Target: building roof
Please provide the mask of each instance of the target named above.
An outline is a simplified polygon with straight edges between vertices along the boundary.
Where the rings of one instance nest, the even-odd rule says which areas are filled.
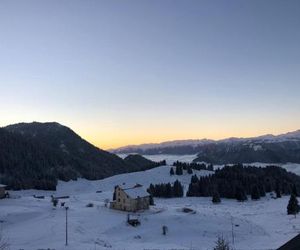
[[[117,186],[124,190],[127,189],[135,188],[134,187],[134,185],[130,184],[123,183],[123,184]]]
[[[141,197],[140,198],[151,196],[150,195],[146,190],[141,187],[132,187],[134,188],[123,189],[124,192],[130,197],[134,199]]]
[[[300,248],[300,234],[298,235],[289,241],[279,248],[276,250],[299,250]]]
[[[7,185],[1,184],[0,183],[0,188],[3,187],[3,188],[7,187]]]

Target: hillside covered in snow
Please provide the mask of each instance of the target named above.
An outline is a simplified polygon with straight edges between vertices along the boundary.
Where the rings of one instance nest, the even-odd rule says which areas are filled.
[[[11,199],[0,200],[0,217],[2,231],[9,242],[12,250],[22,249],[26,250],[37,249],[72,249],[77,250],[88,249],[95,250],[112,249],[116,250],[165,249],[188,249],[203,250],[212,249],[218,236],[223,235],[235,249],[243,250],[264,249],[275,249],[294,236],[300,231],[300,218],[286,215],[286,208],[289,197],[285,196],[280,199],[273,199],[270,194],[257,201],[238,202],[234,200],[222,199],[221,204],[212,204],[210,197],[189,197],[165,199],[155,198],[155,206],[151,206],[150,210],[136,214],[141,222],[141,226],[133,227],[126,224],[127,212],[112,210],[105,206],[108,199],[112,200],[114,186],[122,184],[130,185],[141,184],[146,188],[152,183],[156,184],[168,182],[173,182],[178,179],[184,186],[186,190],[192,176],[185,173],[181,176],[174,175],[170,176],[170,166],[162,166],[145,171],[118,175],[101,180],[93,181],[82,179],[67,182],[59,181],[56,191],[46,191],[28,190],[11,192]],[[69,227],[69,245],[65,247],[65,209],[59,205],[54,209],[51,202],[51,195],[58,196],[69,196],[69,198],[61,200],[69,207],[68,213]],[[213,173],[211,171],[193,171],[199,177]],[[162,225],[168,226],[168,232],[166,236],[162,235]],[[45,199],[36,199],[33,195],[45,196]],[[87,207],[88,203],[94,205]]]

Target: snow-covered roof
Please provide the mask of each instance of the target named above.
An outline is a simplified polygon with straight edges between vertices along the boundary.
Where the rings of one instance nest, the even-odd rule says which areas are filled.
[[[1,184],[0,183],[0,188],[4,188],[8,185]]]
[[[142,198],[143,197],[147,197],[151,195],[143,188],[141,187],[133,187],[135,188],[123,189],[126,194],[130,197],[134,199],[138,198],[138,197]]]
[[[129,189],[134,188],[134,185],[130,184],[122,183],[124,184],[118,185],[121,189],[126,190],[124,189]]]

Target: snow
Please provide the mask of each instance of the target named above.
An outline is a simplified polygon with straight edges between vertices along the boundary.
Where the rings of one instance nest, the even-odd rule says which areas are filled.
[[[177,155],[163,154],[160,154],[156,155],[144,155],[142,156],[150,160],[157,162],[164,160],[166,160],[167,164],[172,165],[175,161],[186,162],[190,163],[195,159],[197,158],[197,154],[183,155]],[[118,154],[118,156],[124,159],[129,154]]]
[[[136,188],[132,188],[126,189],[124,190],[127,195],[132,198],[135,199],[139,197],[142,198],[142,197],[146,197],[150,195],[143,187],[134,187]]]
[[[252,147],[254,151],[259,151],[263,150],[263,147],[260,145],[250,144],[249,146],[251,149]]]
[[[286,208],[289,197],[285,196],[280,199],[272,199],[270,195],[258,201],[249,201],[242,203],[232,200],[223,199],[221,204],[217,205],[212,204],[211,198],[199,197],[190,197],[166,199],[155,199],[156,206],[151,206],[151,209],[138,215],[142,225],[135,228],[126,224],[127,212],[112,210],[105,206],[107,199],[112,199],[114,186],[124,184],[130,186],[140,183],[145,189],[152,183],[174,182],[177,178],[187,189],[191,176],[186,173],[181,176],[169,176],[170,166],[162,166],[147,171],[123,174],[96,181],[82,180],[66,182],[59,181],[57,191],[48,191],[26,190],[10,192],[13,198],[0,200],[0,227],[11,245],[10,250],[34,250],[38,249],[73,250],[101,250],[105,249],[122,250],[156,249],[160,250],[173,249],[186,249],[202,250],[213,249],[217,236],[223,235],[232,245],[232,227],[234,236],[234,250],[276,249],[300,232],[300,218],[286,215]],[[51,195],[58,196],[67,195],[71,197],[63,200],[69,208],[68,212],[69,228],[69,246],[65,246],[65,209],[59,205],[54,210],[51,203]],[[288,163],[285,167],[298,173],[297,165]],[[211,171],[194,171],[198,176],[209,175]],[[162,235],[162,225],[167,225],[169,230],[166,236]],[[182,208],[192,209],[194,213],[183,213]],[[45,199],[36,199],[32,195],[45,195]],[[175,156],[170,156],[169,161],[176,160]],[[94,207],[85,207],[89,203],[93,203]],[[190,160],[192,156],[185,156],[185,159]]]
[[[166,160],[167,164],[170,165],[177,161],[190,163],[195,159],[197,158],[197,154],[187,155],[175,155],[160,154],[156,155],[144,155],[142,156],[150,160],[157,162],[164,160]],[[245,163],[245,165],[256,166],[264,167],[270,165],[274,165],[279,166],[285,169],[290,172],[300,175],[300,164],[296,163],[265,163],[256,162],[252,163]],[[218,169],[223,167],[225,165],[214,165],[214,169]],[[118,154],[119,157],[124,158],[129,155],[127,154]],[[255,150],[261,150],[260,148],[256,148]],[[229,165],[233,165],[231,164],[226,164]]]

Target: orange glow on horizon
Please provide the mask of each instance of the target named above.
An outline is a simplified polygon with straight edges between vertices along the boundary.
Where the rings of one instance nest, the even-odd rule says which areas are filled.
[[[271,134],[276,135],[294,131],[300,128],[299,126],[295,128],[286,130],[287,129],[269,131],[267,130],[247,131],[243,131],[242,129],[234,131],[228,131],[226,134],[226,131],[207,131],[207,133],[197,133],[197,131],[191,131],[188,133],[183,132],[175,134],[169,133],[156,133],[151,133],[143,135],[138,133],[119,134],[115,134],[105,135],[101,133],[91,134],[82,135],[82,137],[94,145],[102,149],[106,150],[113,149],[129,145],[136,145],[152,143],[159,143],[167,141],[183,140],[196,139],[206,139],[219,140],[228,138],[233,137],[241,137],[246,138],[251,137],[255,137],[267,134]]]
[[[56,121],[70,128],[84,139],[94,145],[102,149],[107,150],[129,145],[134,145],[152,143],[159,143],[167,141],[194,139],[209,139],[218,140],[233,137],[254,137],[269,134],[276,135],[294,131],[300,129],[300,119],[296,116],[290,116],[281,120],[265,118],[255,119],[250,117],[246,120],[236,119],[222,119],[216,120],[208,119],[200,121],[194,120],[183,121],[174,119],[170,120],[170,118],[163,121],[157,121],[153,119],[149,120],[128,120],[105,122],[105,120],[97,120],[89,119],[78,120],[71,117],[70,119],[53,117],[52,119],[40,116],[40,119],[33,119],[41,122]],[[4,126],[20,122],[32,122],[33,120],[25,116],[23,117],[18,118],[3,120],[0,126]]]

